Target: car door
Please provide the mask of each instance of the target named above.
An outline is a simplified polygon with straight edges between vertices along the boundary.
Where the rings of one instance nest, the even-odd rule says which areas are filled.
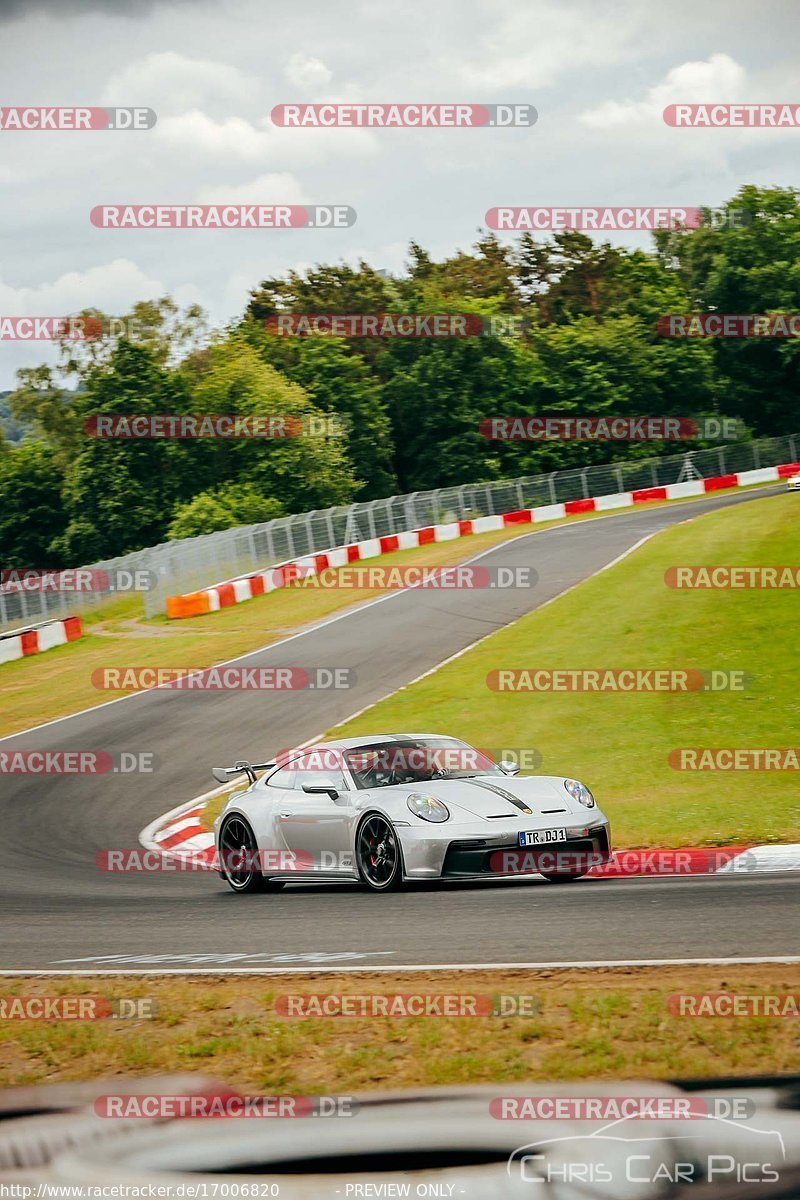
[[[266,873],[280,874],[297,871],[298,867],[294,856],[287,854],[282,832],[281,813],[290,802],[294,794],[293,786],[296,773],[293,763],[279,769],[261,780],[258,786],[263,790],[263,797],[268,803],[268,818],[269,834],[266,840],[269,848],[264,851],[264,869]]]
[[[281,788],[275,811],[275,828],[279,832],[281,845],[296,856],[297,871],[317,873],[352,874],[352,857],[350,837],[350,827],[353,813],[352,796],[343,770],[326,763],[323,769],[310,753],[294,761],[290,788]],[[328,794],[311,794],[303,790],[305,785],[319,785],[323,780],[332,782],[340,794],[335,800]]]

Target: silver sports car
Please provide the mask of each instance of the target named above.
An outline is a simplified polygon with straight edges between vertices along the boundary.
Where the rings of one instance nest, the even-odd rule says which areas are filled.
[[[282,753],[268,763],[237,762],[233,768],[213,768],[214,777],[223,784],[238,773],[247,776],[248,786],[231,794],[214,826],[219,873],[235,892],[275,891],[289,880],[356,879],[374,891],[390,892],[410,880],[476,879],[538,873],[552,882],[574,881],[611,857],[609,823],[588,788],[577,780],[556,776],[516,776],[518,768],[511,762],[496,763],[484,753],[456,739],[430,734],[400,734],[345,739]]]

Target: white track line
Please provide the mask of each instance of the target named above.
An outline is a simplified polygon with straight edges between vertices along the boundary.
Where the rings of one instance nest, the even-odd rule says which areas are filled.
[[[331,967],[309,965],[297,968],[220,967],[168,968],[136,970],[132,967],[127,969],[96,969],[52,970],[45,968],[0,971],[0,976],[72,976],[77,975],[100,976],[221,975],[237,974],[250,975],[285,975],[422,973],[439,972],[534,970],[577,970],[618,969],[681,966],[724,966],[768,964],[795,965],[800,963],[799,956],[763,956],[759,957],[714,957],[663,959],[575,961],[517,962],[453,964],[420,964],[385,966],[371,966],[367,965]]]

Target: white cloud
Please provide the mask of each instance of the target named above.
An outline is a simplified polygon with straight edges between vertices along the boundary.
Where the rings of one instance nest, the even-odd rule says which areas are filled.
[[[202,190],[199,197],[199,202],[207,204],[304,204],[308,202],[308,198],[297,179],[289,172],[265,174],[253,180],[240,185],[219,185]]]
[[[142,105],[154,108],[159,115],[163,112],[179,112],[202,106],[209,102],[228,104],[252,99],[258,90],[255,81],[236,68],[224,63],[211,60],[190,58],[172,51],[152,53],[131,63],[109,79],[103,93],[103,102],[107,104]]]
[[[301,52],[296,52],[289,59],[284,69],[284,75],[289,82],[299,88],[308,89],[323,86],[331,80],[333,74],[321,59],[306,55]]]
[[[164,143],[184,154],[188,152],[217,161],[221,158],[248,163],[263,161],[292,164],[317,162],[332,156],[375,154],[379,148],[379,142],[372,131],[356,129],[329,130],[323,129],[305,129],[300,131],[272,126],[268,118],[261,118],[257,124],[237,116],[218,121],[201,111],[195,109],[180,115],[166,117],[155,127],[154,136],[157,143]]]
[[[223,156],[248,161],[254,161],[265,156],[269,147],[269,137],[265,131],[257,129],[248,121],[240,117],[231,117],[223,121],[216,121],[203,112],[195,109],[180,115],[167,117],[159,122],[155,130],[156,139],[183,151],[188,150],[213,157]]]
[[[643,99],[637,100],[628,99],[622,102],[611,100],[581,114],[580,121],[592,128],[606,128],[661,119],[663,110],[667,105],[678,102],[693,103],[712,102],[729,103],[743,98],[747,77],[743,67],[726,54],[712,54],[707,61],[689,61],[671,69],[662,81],[649,89]]]
[[[222,293],[222,309],[227,314],[237,314],[243,311],[249,299],[249,295],[257,285],[259,281],[252,270],[243,269],[234,272],[228,277],[223,286]]]
[[[93,267],[84,272],[70,271],[53,280],[33,286],[15,288],[0,279],[0,310],[6,315],[45,316],[63,316],[88,308],[96,308],[112,314],[122,314],[138,300],[159,298],[168,290],[160,281],[147,275],[131,260],[120,258],[103,265]]]
[[[576,3],[565,5],[549,0],[520,4],[513,0],[484,0],[484,21],[471,21],[471,29],[476,35],[467,42],[460,58],[449,55],[443,60],[445,67],[468,85],[492,89],[515,88],[540,88],[551,85],[563,75],[589,65],[597,66],[615,63],[628,56],[631,38],[640,21],[639,14],[618,4],[613,18],[601,7]]]

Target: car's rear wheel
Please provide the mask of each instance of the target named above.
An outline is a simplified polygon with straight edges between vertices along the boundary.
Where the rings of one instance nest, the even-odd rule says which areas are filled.
[[[559,884],[574,882],[584,877],[585,872],[541,872],[542,876],[550,883]]]
[[[360,878],[371,890],[385,892],[397,890],[402,886],[403,879],[402,856],[397,834],[388,819],[378,814],[372,814],[365,819],[360,826],[356,837],[356,862]]]
[[[255,836],[247,822],[237,814],[225,821],[220,833],[220,871],[231,889],[238,893],[261,892],[271,892],[280,890],[284,885],[283,881],[265,878],[260,868],[258,847]]]

